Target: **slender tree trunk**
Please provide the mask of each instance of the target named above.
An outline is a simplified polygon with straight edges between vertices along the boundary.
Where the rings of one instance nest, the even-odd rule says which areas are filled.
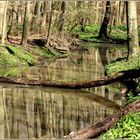
[[[39,31],[39,23],[40,11],[41,5],[41,1],[36,1],[36,3],[33,17],[32,22],[31,30],[33,30],[33,32],[38,33]]]
[[[26,1],[25,6],[25,12],[24,19],[23,28],[22,39],[21,43],[24,47],[27,43],[28,37],[29,27],[29,23],[30,9],[30,1]]]
[[[116,10],[116,1],[112,8],[112,15],[110,17],[110,22],[109,35],[111,34],[112,28],[115,22]]]
[[[124,9],[125,5],[124,2],[120,2],[120,12],[119,25],[122,25],[124,17]]]
[[[114,25],[118,26],[119,24],[119,17],[120,19],[119,14],[119,5],[120,1],[116,1],[115,6],[116,12],[115,13],[116,19],[115,20],[115,24]]]
[[[125,8],[126,6],[126,16],[127,30],[127,49],[128,51],[127,56],[127,60],[129,58],[130,54],[130,41],[128,40],[130,40],[129,27],[129,20],[128,7],[128,1],[124,2],[126,3]]]
[[[95,24],[98,24],[99,20],[99,1],[96,1],[96,9],[95,20]]]
[[[129,36],[130,40],[129,38],[130,45],[132,56],[136,56],[140,54],[140,51],[138,39],[138,30],[137,26],[138,28],[137,21],[137,10],[136,1],[129,1],[128,4],[128,12],[129,16],[128,19],[129,17],[128,23],[129,21]]]
[[[3,20],[2,27],[3,25],[2,32],[2,43],[3,45],[5,43],[5,39],[7,35],[7,15],[6,17],[7,13],[7,9],[8,1],[3,2],[5,3],[4,7],[3,16]]]
[[[12,9],[12,14],[11,25],[9,33],[10,31],[10,33],[14,33],[14,34],[18,35],[18,15],[19,5],[19,1],[15,1],[13,6]]]
[[[100,29],[98,37],[101,38],[104,36],[106,39],[107,37],[107,27],[109,22],[111,9],[111,5],[110,1],[107,1],[106,4],[106,8],[104,18]]]
[[[64,17],[66,6],[66,5],[65,1],[62,1],[61,6],[61,13],[59,18],[58,31],[61,32],[62,32],[64,23]]]
[[[41,28],[41,33],[46,33],[46,25],[47,15],[47,11],[49,3],[48,1],[44,1],[43,15],[42,17]]]
[[[46,47],[48,47],[50,35],[51,27],[52,22],[53,10],[53,6],[54,4],[52,0],[51,2],[51,8],[50,15],[48,28],[47,37]]]

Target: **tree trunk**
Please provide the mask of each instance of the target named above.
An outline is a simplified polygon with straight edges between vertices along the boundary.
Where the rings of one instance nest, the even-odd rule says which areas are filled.
[[[33,30],[33,32],[38,33],[39,33],[39,23],[40,11],[41,5],[41,1],[36,1],[36,3],[33,17],[32,22],[31,30]]]
[[[58,31],[61,32],[62,32],[64,23],[64,17],[66,6],[66,5],[65,1],[62,1],[61,6],[61,13],[59,18]]]
[[[116,17],[114,25],[117,26],[119,25],[119,18],[120,20],[119,13],[120,13],[119,9],[120,1],[116,1],[115,4],[115,8],[116,10],[115,15]]]
[[[104,17],[99,33],[98,38],[103,38],[103,37],[107,38],[107,27],[109,22],[111,10],[111,3],[112,2],[108,1],[106,3],[106,8]]]
[[[140,69],[136,70],[123,71],[118,73],[112,76],[107,76],[104,78],[99,79],[101,80],[97,80],[82,82],[78,82],[74,83],[66,82],[53,81],[43,80],[36,80],[20,79],[14,78],[0,77],[0,82],[4,82],[16,84],[28,85],[41,86],[57,87],[62,88],[70,88],[74,89],[87,88],[96,87],[110,84],[116,82],[124,82],[125,79],[131,79],[140,77]]]
[[[137,10],[136,1],[129,1],[128,4],[128,15],[129,15],[128,17],[129,21],[128,19],[129,29],[129,39],[130,45],[132,56],[136,56],[140,54],[140,51],[138,39],[138,33],[137,18]]]
[[[95,24],[98,24],[99,22],[99,13],[100,15],[99,10],[99,1],[96,1],[96,9],[95,20]]]
[[[51,27],[52,22],[53,10],[53,6],[54,4],[52,0],[51,2],[51,8],[50,15],[48,28],[47,37],[46,47],[48,47],[50,35]]]
[[[24,19],[23,28],[22,37],[21,44],[24,46],[26,46],[28,38],[29,27],[29,23],[30,9],[30,1],[26,1],[25,6],[25,10]]]
[[[124,17],[123,13],[124,15],[123,11],[124,13],[124,2],[120,2],[119,9],[120,9],[119,12],[120,10],[119,15],[119,25],[122,25],[123,22],[122,22],[124,18],[123,15]]]
[[[82,129],[77,132],[70,133],[69,135],[64,138],[77,139],[85,139],[94,138],[98,137],[101,133],[106,131],[117,123],[121,118],[123,116],[133,112],[139,112],[140,110],[140,100],[138,100],[125,107],[123,109],[116,113],[108,117],[101,121],[86,128]]]
[[[48,4],[49,5],[48,1],[44,1],[43,13],[42,17],[41,28],[41,33],[46,33],[46,23],[47,17],[48,13],[47,15]]]
[[[117,2],[115,2],[115,3],[112,7],[112,15],[110,17],[110,21],[109,22],[110,26],[109,31],[109,36],[111,34],[113,25],[114,25],[115,21],[116,14],[116,10]]]
[[[18,35],[18,16],[19,12],[18,14],[19,6],[19,1],[15,1],[12,7],[12,11],[11,15],[12,13],[11,20],[11,24],[9,28],[9,34],[13,34]]]
[[[0,43],[4,44],[5,43],[5,39],[7,35],[7,15],[6,17],[7,13],[7,9],[8,1],[3,2],[5,3],[4,7],[3,16],[3,20],[2,27],[3,25],[2,32],[2,42]]]

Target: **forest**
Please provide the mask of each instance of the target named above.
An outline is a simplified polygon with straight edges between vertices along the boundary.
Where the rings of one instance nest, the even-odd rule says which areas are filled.
[[[119,0],[113,1],[80,1],[76,0],[50,1],[41,1],[0,1],[0,80],[0,110],[1,114],[0,119],[0,138],[41,138],[50,139],[54,138],[71,139],[89,139],[93,138],[106,139],[140,139],[140,46],[140,2],[136,1],[123,1]]]

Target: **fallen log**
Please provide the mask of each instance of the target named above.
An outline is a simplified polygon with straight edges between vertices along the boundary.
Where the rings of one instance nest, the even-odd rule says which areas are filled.
[[[8,83],[19,84],[26,85],[43,86],[55,87],[64,88],[70,88],[74,89],[87,88],[100,86],[105,85],[111,84],[111,83],[123,81],[125,79],[137,78],[140,77],[140,69],[136,70],[134,70],[122,71],[112,76],[107,76],[98,80],[93,80],[91,81],[70,83],[70,82],[51,81],[45,80],[31,80],[22,78],[22,79],[15,78],[5,77],[0,76],[0,82]]]
[[[140,110],[140,100],[138,100],[125,107],[118,112],[108,117],[101,121],[86,128],[82,129],[77,132],[73,132],[71,133],[67,136],[65,136],[65,138],[72,139],[85,139],[94,138],[98,137],[101,133],[106,131],[117,123],[123,115],[126,115],[133,112],[139,112]]]

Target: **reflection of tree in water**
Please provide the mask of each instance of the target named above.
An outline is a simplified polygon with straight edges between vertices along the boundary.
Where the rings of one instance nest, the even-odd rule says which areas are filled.
[[[0,126],[0,138],[8,137],[8,134],[10,138],[31,138],[35,137],[38,138],[44,135],[49,138],[50,137],[62,138],[65,134],[66,135],[72,131],[75,131],[82,128],[87,126],[94,122],[98,121],[111,114],[114,112],[114,109],[108,108],[108,106],[100,105],[103,104],[103,99],[100,100],[96,99],[96,96],[88,97],[89,95],[84,93],[79,96],[74,94],[78,92],[71,91],[65,91],[67,92],[62,91],[54,95],[55,90],[49,91],[43,91],[35,89],[23,88],[5,88],[5,103],[6,111],[1,117],[3,116],[3,120]],[[4,115],[6,112],[7,114],[8,122]],[[8,132],[6,127],[6,122],[9,128]],[[1,110],[3,110],[3,106],[1,106]],[[63,94],[59,94],[62,92],[64,92]]]
[[[105,68],[105,67],[108,63],[107,55],[107,51],[108,51],[107,47],[98,47],[99,53],[100,59],[101,57],[101,62],[104,68]],[[106,73],[104,73],[105,75],[106,77]]]

